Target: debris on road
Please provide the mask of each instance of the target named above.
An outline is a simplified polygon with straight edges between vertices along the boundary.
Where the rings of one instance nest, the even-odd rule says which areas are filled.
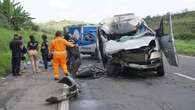
[[[106,71],[102,68],[98,66],[94,65],[91,65],[90,63],[90,65],[79,68],[78,72],[76,73],[76,77],[81,78],[91,77],[94,78],[98,78],[106,73]]]
[[[67,76],[63,78],[57,83],[61,83],[67,85],[64,89],[66,89],[63,91],[66,91],[66,94],[64,94],[57,96],[53,96],[47,99],[46,98],[46,102],[53,104],[54,103],[58,103],[63,101],[66,100],[74,98],[76,98],[80,91],[79,88],[78,84],[73,80],[75,79],[73,79],[69,76]]]

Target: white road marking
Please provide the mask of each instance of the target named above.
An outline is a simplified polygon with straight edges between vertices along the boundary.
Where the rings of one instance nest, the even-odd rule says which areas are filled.
[[[3,77],[2,76],[1,80],[5,80],[7,78]]]
[[[60,110],[69,110],[69,100],[65,100],[67,101],[62,101],[61,104]]]
[[[69,110],[69,100],[64,100],[66,101],[62,101],[61,104],[60,110]],[[64,84],[63,90],[63,94],[62,92],[63,96],[66,96],[67,92],[67,90],[66,92],[67,88],[66,90],[67,86],[68,85]]]
[[[195,78],[182,74],[178,73],[172,73],[179,76],[185,78],[195,81]]]

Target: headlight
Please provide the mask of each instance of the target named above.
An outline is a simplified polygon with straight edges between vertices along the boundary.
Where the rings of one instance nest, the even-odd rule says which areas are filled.
[[[159,52],[152,52],[150,55],[150,59],[156,59],[161,57],[161,53]]]

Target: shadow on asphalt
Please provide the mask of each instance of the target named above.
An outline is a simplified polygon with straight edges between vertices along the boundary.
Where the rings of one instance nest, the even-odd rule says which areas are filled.
[[[118,73],[117,77],[119,77],[127,79],[147,79],[154,78],[158,78],[160,77],[156,76],[156,73],[152,71],[148,71],[134,70],[126,70],[126,71],[119,73]]]
[[[145,71],[132,70],[128,70],[128,71],[117,73],[116,75],[112,76],[108,76],[107,73],[101,74],[94,78],[95,77],[88,77],[76,78],[79,79],[88,80],[92,80],[100,78],[107,78],[116,79],[120,79],[135,80],[142,80],[155,79],[162,78],[157,76],[156,77],[156,73],[152,71],[148,72],[150,71],[144,72]]]

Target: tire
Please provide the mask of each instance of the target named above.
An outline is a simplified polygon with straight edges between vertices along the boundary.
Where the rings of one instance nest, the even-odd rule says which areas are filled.
[[[95,59],[98,59],[99,58],[98,55],[99,57],[97,47],[95,50],[95,57],[94,55]]]
[[[160,65],[157,69],[157,76],[161,77],[165,75],[165,73],[163,64],[162,62],[161,67]]]
[[[96,60],[100,59],[98,57],[98,51],[96,47],[95,52],[96,53],[91,54],[91,58],[92,57]]]
[[[112,64],[106,64],[107,75],[112,77],[116,77],[118,75],[119,71],[119,67],[118,66],[120,65]]]

